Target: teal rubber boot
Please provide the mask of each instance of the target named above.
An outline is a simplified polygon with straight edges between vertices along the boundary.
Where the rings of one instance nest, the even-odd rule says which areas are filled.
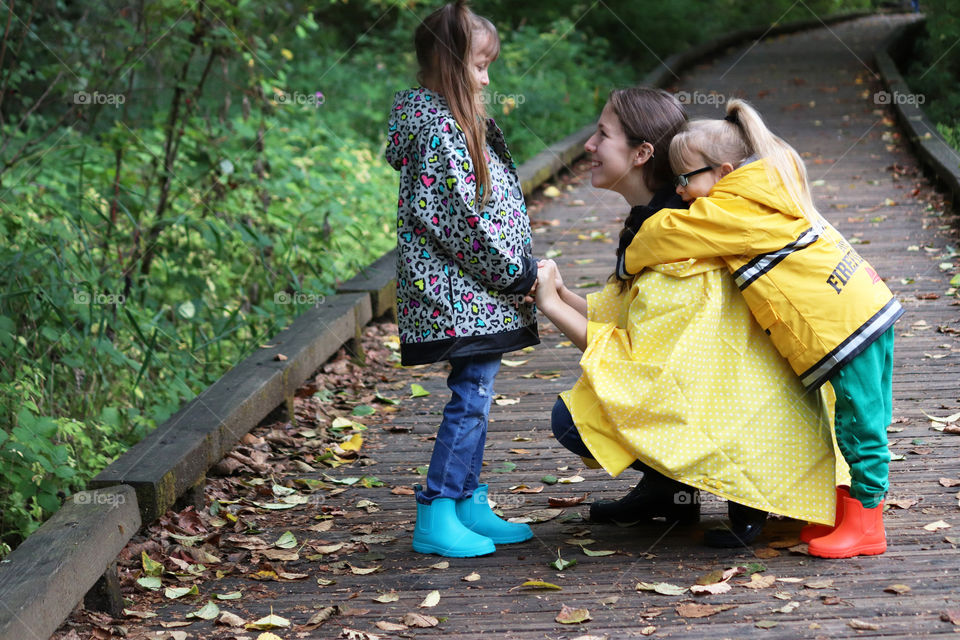
[[[488,503],[488,484],[480,484],[470,498],[461,499],[456,501],[456,513],[459,520],[470,530],[487,537],[497,544],[504,544],[522,542],[530,539],[534,536],[531,529],[527,524],[506,522],[493,512]]]
[[[492,553],[497,549],[490,538],[470,530],[461,523],[457,516],[455,499],[447,498],[437,498],[429,504],[417,503],[417,516],[413,539],[413,548],[417,553],[436,554],[447,557],[473,557]]]

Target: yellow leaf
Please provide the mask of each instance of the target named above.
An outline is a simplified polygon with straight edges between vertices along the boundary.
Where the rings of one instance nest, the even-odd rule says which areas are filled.
[[[293,59],[293,53],[289,50],[285,48],[281,49],[281,55],[288,61]]]
[[[345,441],[340,443],[340,447],[344,450],[349,451],[359,451],[362,446],[363,440],[361,434],[355,434]]]
[[[440,592],[437,590],[433,590],[426,596],[424,600],[420,603],[419,607],[424,608],[430,608],[435,606],[439,603],[440,599]]]

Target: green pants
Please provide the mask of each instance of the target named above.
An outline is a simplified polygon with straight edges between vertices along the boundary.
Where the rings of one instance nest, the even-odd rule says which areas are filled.
[[[839,449],[850,468],[851,482],[851,495],[868,508],[876,507],[887,493],[890,456],[886,430],[892,419],[892,379],[894,334],[892,326],[832,377],[830,381],[836,393],[835,428]]]

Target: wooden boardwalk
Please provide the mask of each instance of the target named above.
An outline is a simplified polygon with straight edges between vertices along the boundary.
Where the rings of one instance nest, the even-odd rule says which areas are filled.
[[[703,523],[692,528],[600,526],[583,521],[587,501],[622,496],[640,476],[629,469],[617,480],[585,467],[552,440],[548,418],[557,394],[577,380],[579,352],[542,321],[542,344],[531,352],[508,354],[496,386],[505,401],[492,409],[484,480],[507,516],[525,516],[549,508],[549,499],[589,496],[586,501],[534,526],[535,539],[474,560],[417,555],[409,548],[416,507],[405,489],[422,478],[416,468],[427,464],[446,394],[444,365],[400,370],[388,359],[390,324],[368,329],[369,365],[361,370],[342,358],[303,390],[298,430],[274,423],[260,427],[241,449],[255,465],[259,449],[271,453],[258,472],[208,480],[207,500],[244,499],[220,508],[240,518],[219,528],[187,511],[152,526],[150,539],[138,535],[120,561],[131,609],[158,614],[142,621],[132,616],[116,623],[78,611],[58,632],[58,638],[104,637],[119,624],[134,638],[256,638],[261,632],[196,619],[188,626],[170,628],[219,594],[241,591],[241,599],[216,602],[248,623],[273,612],[293,625],[270,631],[281,638],[392,637],[521,638],[631,637],[720,638],[953,637],[960,621],[960,491],[941,478],[960,482],[960,436],[935,432],[925,414],[944,416],[960,412],[960,305],[946,292],[951,272],[940,264],[959,264],[956,220],[946,217],[884,107],[874,104],[873,94],[880,89],[868,65],[878,44],[903,17],[872,17],[784,37],[733,50],[677,80],[676,89],[690,95],[692,114],[720,117],[711,95],[751,99],[777,131],[805,155],[819,208],[879,270],[907,310],[897,327],[890,502],[900,504],[886,513],[889,550],[884,556],[828,561],[787,550],[802,524],[790,520],[771,521],[759,542],[749,548],[723,552],[701,546],[702,531],[725,515],[725,503],[705,494]],[[532,207],[537,254],[555,250],[566,281],[593,292],[611,271],[615,237],[627,208],[618,195],[593,190],[581,169],[559,185],[563,195]],[[157,559],[203,560],[195,548],[168,533],[200,533],[219,562],[208,560],[200,578],[185,577],[182,586],[197,585],[200,595],[173,600],[135,586],[141,549]],[[321,427],[358,404],[376,407],[376,415],[354,418],[367,424],[358,461],[331,469],[317,460],[324,448],[302,433],[319,414]],[[762,562],[761,579],[748,588],[749,574],[731,579],[732,590],[716,596],[668,595],[636,589],[640,582],[691,586],[711,571]],[[311,501],[288,511],[254,506],[281,500],[269,490],[275,483],[297,489]],[[285,561],[281,549],[263,550],[246,534],[272,545],[286,530],[295,534],[298,559]],[[439,619],[436,627],[383,630],[377,622],[399,623],[411,612]],[[554,621],[563,606],[588,609],[590,621],[566,626]],[[543,580],[563,588],[557,591],[519,589],[528,580]],[[578,563],[562,572],[548,566],[559,554]],[[383,485],[335,483],[374,475]],[[313,395],[337,380],[342,396]],[[584,481],[547,485],[540,481],[547,475]],[[588,549],[614,551],[614,555],[588,556],[578,546],[586,540]],[[337,607],[322,624],[307,622],[327,607]],[[412,383],[420,384],[430,396],[409,398]],[[376,401],[374,393],[402,400],[396,407]],[[419,606],[436,589],[441,597],[434,607]],[[178,579],[164,573],[163,586],[177,586]],[[513,493],[522,484],[540,493]],[[939,520],[953,528],[925,529]],[[396,601],[373,600],[394,593]]]

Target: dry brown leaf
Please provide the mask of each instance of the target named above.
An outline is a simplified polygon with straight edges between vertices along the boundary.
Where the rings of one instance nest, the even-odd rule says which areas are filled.
[[[736,608],[737,605],[715,605],[692,603],[684,603],[676,606],[676,611],[679,616],[687,618],[697,618],[708,617],[729,609]]]
[[[719,582],[705,585],[692,585],[690,588],[691,593],[699,595],[704,594],[722,594],[728,592],[732,589],[731,585],[727,582]]]
[[[884,588],[883,591],[885,592],[897,594],[902,594],[910,592],[911,590],[909,586],[902,584],[893,584]]]
[[[925,525],[923,528],[928,531],[935,531],[946,528],[950,528],[952,526],[943,520],[939,520]]]
[[[776,577],[772,575],[764,576],[758,573],[751,574],[751,581],[742,585],[743,587],[753,589],[762,589],[771,587],[776,581]]]
[[[861,630],[880,630],[880,625],[873,623],[868,622],[857,619],[852,619],[847,623],[851,628]]]
[[[588,494],[583,494],[582,496],[566,497],[552,497],[548,498],[548,503],[550,507],[555,507],[562,508],[575,506],[581,503],[586,499]]]
[[[800,538],[798,537],[793,537],[791,538],[781,539],[772,541],[768,543],[768,546],[773,549],[788,549],[797,545],[801,543]]]
[[[886,505],[890,507],[896,507],[902,509],[908,509],[915,505],[919,501],[903,498],[898,499],[894,498],[888,498],[885,502]]]
[[[406,625],[410,627],[428,628],[437,626],[439,624],[439,620],[433,616],[417,613],[408,613],[402,618],[402,622]]]
[[[403,624],[396,623],[384,621],[377,621],[375,624],[378,628],[384,631],[404,631],[408,629],[407,625]]]
[[[951,609],[941,613],[941,620],[948,622],[950,622],[955,625],[960,627],[960,609]]]
[[[640,629],[640,631],[641,635],[648,636],[652,635],[656,630],[656,626],[647,626]]]
[[[829,588],[833,586],[833,579],[828,579],[824,578],[822,579],[816,579],[807,581],[804,585],[806,588],[817,589],[824,589]]]
[[[779,551],[775,549],[770,547],[758,549],[754,552],[755,556],[760,559],[768,559],[777,557],[781,555]]]
[[[246,624],[246,620],[231,612],[223,612],[216,620],[216,624],[234,627],[240,627]]]
[[[940,478],[939,481],[940,485],[946,487],[953,487],[960,486],[960,479]]]
[[[426,596],[419,606],[421,608],[431,608],[437,605],[440,601],[440,592],[437,590],[433,590]]]
[[[588,621],[592,619],[587,608],[572,608],[566,605],[563,605],[560,613],[556,616],[555,621],[562,624],[579,624]]]

